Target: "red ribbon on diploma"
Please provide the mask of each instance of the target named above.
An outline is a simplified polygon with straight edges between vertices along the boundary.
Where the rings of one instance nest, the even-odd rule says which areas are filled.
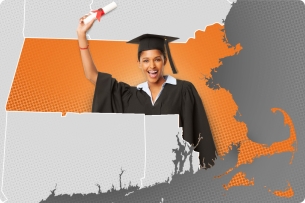
[[[97,18],[99,22],[101,17],[101,16],[105,14],[102,8],[100,8],[100,9],[92,11],[90,12],[95,12],[93,13],[97,12],[96,18]]]

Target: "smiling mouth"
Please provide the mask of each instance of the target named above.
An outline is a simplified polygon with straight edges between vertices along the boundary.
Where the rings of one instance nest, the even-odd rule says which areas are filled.
[[[150,70],[148,71],[147,71],[150,77],[155,78],[158,72],[159,71],[154,70]]]

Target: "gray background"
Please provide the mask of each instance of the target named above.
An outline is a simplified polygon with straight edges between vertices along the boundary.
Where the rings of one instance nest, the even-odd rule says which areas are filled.
[[[230,91],[242,115],[236,119],[246,122],[249,131],[248,137],[254,141],[268,144],[288,138],[288,128],[282,126],[283,118],[280,114],[273,114],[269,108],[276,107],[284,109],[292,118],[296,129],[299,146],[292,165],[288,165],[292,153],[287,153],[256,159],[253,164],[242,166],[238,170],[246,172],[248,178],[255,177],[255,187],[240,187],[232,188],[228,192],[223,190],[222,185],[228,182],[235,173],[220,179],[210,179],[211,175],[218,175],[228,168],[234,166],[236,159],[237,151],[233,149],[224,161],[217,160],[216,165],[213,170],[203,171],[199,174],[202,179],[192,180],[186,180],[182,183],[183,189],[173,191],[177,201],[185,200],[189,202],[233,202],[301,202],[304,198],[304,148],[304,105],[304,39],[305,34],[304,27],[305,7],[302,1],[251,1],[239,0],[232,8],[227,1],[217,1],[217,5],[206,5],[207,1],[192,1],[192,7],[185,6],[187,1],[149,2],[151,9],[143,8],[142,4],[131,1],[124,6],[123,2],[117,2],[120,8],[139,5],[138,13],[123,11],[118,8],[110,14],[103,17],[101,22],[90,31],[90,37],[97,39],[106,39],[127,40],[144,32],[162,32],[162,34],[178,36],[181,42],[192,36],[196,30],[201,29],[214,22],[221,22],[221,19],[226,18],[225,27],[228,40],[230,44],[241,43],[243,50],[236,56],[223,59],[223,64],[213,76],[213,82]],[[1,44],[0,48],[1,54],[0,62],[1,66],[1,90],[0,103],[3,109],[0,113],[0,120],[1,140],[4,140],[5,124],[5,105],[23,42],[23,16],[24,6],[23,1],[3,1],[0,6],[1,22]],[[91,2],[85,1],[78,3],[74,1],[65,2],[29,1],[30,9],[41,9],[43,13],[49,13],[39,22],[34,10],[25,19],[25,37],[42,37],[75,38],[76,24],[70,23],[87,12]],[[266,185],[272,189],[285,189],[288,180],[296,193],[292,199],[278,198],[270,193],[262,186]],[[152,31],[149,20],[153,16],[163,19],[164,24],[157,24]],[[198,21],[194,21],[193,13],[200,17]],[[164,197],[165,202],[173,202],[176,200],[169,201],[170,197]],[[68,10],[72,8],[79,8],[75,13]],[[149,195],[145,194],[145,200],[149,200]],[[96,9],[94,1],[91,8]],[[65,16],[64,20],[60,20],[60,16]],[[212,17],[215,12],[220,15]],[[155,196],[156,192],[150,195]]]
[[[130,40],[138,36],[146,33],[159,34],[179,37],[181,41],[185,42],[190,37],[194,37],[195,30],[204,29],[208,25],[217,22],[221,22],[226,16],[231,6],[229,2],[225,0],[215,1],[210,0],[204,1],[176,1],[172,0],[168,1],[129,0],[131,1],[116,0],[118,7],[110,13],[102,17],[100,22],[96,21],[89,33],[91,39],[103,39],[126,40]],[[94,10],[113,2],[108,0],[84,1],[51,1],[31,0],[26,2],[25,35],[27,37],[58,38],[77,38],[76,29],[79,18],[88,13],[92,9]],[[45,15],[45,17],[39,18],[40,15]]]

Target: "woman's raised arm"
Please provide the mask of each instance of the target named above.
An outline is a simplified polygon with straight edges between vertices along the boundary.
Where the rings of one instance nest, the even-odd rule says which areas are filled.
[[[77,30],[78,39],[80,50],[81,57],[84,70],[86,78],[95,85],[96,83],[98,72],[95,66],[93,61],[89,50],[88,43],[86,36],[86,32],[90,29],[96,19],[91,20],[89,23],[85,24],[84,25],[83,19],[84,19],[89,15],[86,15],[81,18],[80,17],[79,24]],[[82,48],[88,48],[86,49],[80,49]]]

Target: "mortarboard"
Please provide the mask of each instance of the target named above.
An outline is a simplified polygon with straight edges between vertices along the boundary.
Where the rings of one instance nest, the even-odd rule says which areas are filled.
[[[139,44],[138,51],[139,54],[142,51],[154,49],[156,49],[160,50],[164,52],[164,44],[165,46],[168,57],[172,70],[172,71],[175,75],[177,72],[174,65],[171,55],[168,43],[180,38],[161,35],[149,34],[144,34],[127,42],[128,43]]]

